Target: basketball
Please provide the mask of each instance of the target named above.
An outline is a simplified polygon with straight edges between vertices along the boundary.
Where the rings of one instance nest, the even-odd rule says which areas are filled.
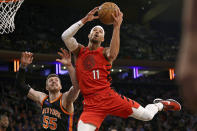
[[[107,24],[108,25],[113,24],[113,19],[112,14],[113,14],[116,12],[114,11],[120,8],[114,3],[112,2],[106,2],[104,3],[99,7],[98,14],[100,20],[103,24]]]

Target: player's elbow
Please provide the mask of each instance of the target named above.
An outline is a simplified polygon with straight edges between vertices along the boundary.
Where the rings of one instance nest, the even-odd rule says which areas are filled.
[[[61,36],[61,38],[64,42],[65,41],[69,38],[66,32],[63,32]]]

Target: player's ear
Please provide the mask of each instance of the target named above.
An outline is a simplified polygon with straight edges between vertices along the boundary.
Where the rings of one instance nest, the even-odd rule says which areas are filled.
[[[46,83],[46,89],[48,92],[48,83]]]
[[[101,42],[104,42],[104,35],[101,40]]]

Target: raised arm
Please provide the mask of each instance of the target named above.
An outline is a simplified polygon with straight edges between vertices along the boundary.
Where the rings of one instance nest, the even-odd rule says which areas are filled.
[[[121,17],[123,17],[123,13],[119,10],[116,10],[115,14],[112,14],[113,18],[114,18],[113,27],[113,31],[112,38],[110,43],[110,47],[105,49],[103,53],[104,53],[105,57],[107,57],[110,63],[112,63],[116,58],[118,56],[120,44],[120,27],[122,23],[123,18]]]
[[[62,102],[63,100],[63,106],[67,108],[66,109],[76,100],[79,94],[80,90],[78,84],[77,78],[76,77],[76,73],[74,68],[71,62],[71,53],[68,53],[68,51],[64,49],[61,48],[61,52],[58,52],[58,53],[61,57],[61,59],[57,59],[55,60],[65,65],[66,66],[70,76],[71,80],[73,86],[65,93],[64,93],[62,97],[63,98]]]
[[[98,11],[98,7],[96,7],[92,10],[83,18],[82,19],[71,26],[66,30],[63,33],[61,37],[62,37],[62,39],[64,42],[66,46],[69,50],[70,51],[75,55],[77,56],[80,50],[81,46],[73,36],[77,33],[77,32],[86,22],[91,21],[95,19],[98,19],[98,16],[94,16],[94,14]]]
[[[46,95],[47,94],[41,93],[43,92],[36,91],[32,88],[31,87],[31,86],[25,83],[26,79],[25,75],[25,71],[28,65],[32,63],[33,58],[33,54],[29,52],[22,52],[21,59],[21,63],[18,73],[17,71],[16,80],[16,86],[19,91],[21,94],[21,95],[25,96],[25,95],[29,98],[36,102],[40,103],[41,105],[42,101]]]

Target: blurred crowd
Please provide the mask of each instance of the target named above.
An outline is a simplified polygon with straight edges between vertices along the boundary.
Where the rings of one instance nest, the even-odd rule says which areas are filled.
[[[153,120],[148,122],[144,122],[137,120],[133,118],[124,119],[117,117],[108,116],[104,121],[101,126],[100,131],[197,131],[197,117],[189,112],[184,108],[179,112],[161,112],[155,116]],[[0,97],[1,102],[0,109],[5,109],[10,113],[8,113],[10,124],[8,130],[15,131],[39,131],[40,127],[40,116],[41,110],[40,106],[25,97],[22,97],[14,86],[14,78],[4,78],[0,83]],[[142,77],[136,80],[128,78],[120,79],[113,77],[114,78],[112,86],[118,93],[135,100],[144,106],[152,102],[155,98],[164,98],[162,99],[172,98],[176,100],[181,101],[178,92],[178,88],[176,84],[172,81],[166,79],[164,84],[163,80],[158,80],[158,77],[151,77],[153,78],[146,77]],[[82,103],[83,99],[81,95],[74,104],[75,108],[73,130],[76,131],[77,122],[82,111]],[[41,80],[37,81],[38,77],[32,78],[32,77],[27,80],[34,89],[41,91],[45,91],[45,78],[38,78]],[[71,85],[69,75],[61,77],[63,88],[62,92],[63,92],[69,89]],[[165,84],[166,82],[169,84]]]
[[[16,27],[15,31],[13,33],[6,35],[0,35],[0,49],[9,50],[22,51],[27,50],[36,53],[56,53],[60,47],[65,47],[61,39],[61,35],[65,29],[85,16],[87,12],[85,13],[80,13],[74,10],[70,10],[66,8],[62,8],[46,6],[42,5],[32,5],[25,2],[17,13],[15,21]],[[157,30],[152,29],[151,26],[132,24],[124,22],[122,25],[120,37],[121,37],[121,45],[119,56],[119,58],[126,58],[139,59],[154,60],[171,61],[175,61],[179,45],[179,39],[178,35],[173,36],[169,36]],[[90,29],[94,26],[98,24],[102,25],[106,31],[105,41],[103,46],[109,46],[111,36],[112,32],[112,26],[108,26],[101,24],[97,19],[96,21],[87,23],[76,35],[78,42],[82,44],[87,45],[88,41],[88,36]],[[62,15],[62,12],[66,12],[66,15]]]

